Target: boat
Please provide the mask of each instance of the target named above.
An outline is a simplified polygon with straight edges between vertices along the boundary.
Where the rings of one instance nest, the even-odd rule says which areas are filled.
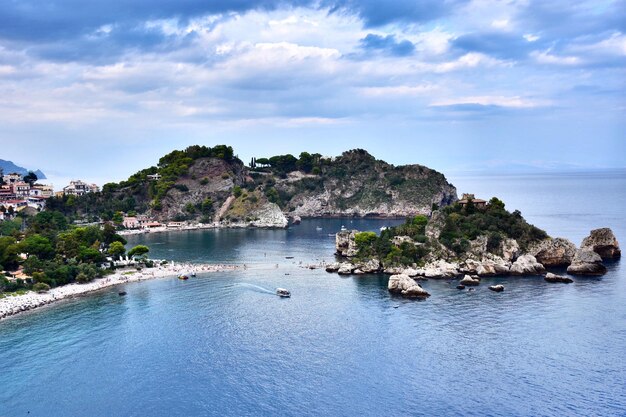
[[[323,230],[323,228],[318,226],[317,225],[316,230],[319,231]]]
[[[346,227],[343,225],[341,227],[341,231],[347,231]]]
[[[194,271],[195,272],[191,272],[191,277],[196,277],[196,272]]]
[[[389,228],[386,226],[382,226],[380,229],[381,232],[386,230]]]
[[[280,297],[282,297],[287,298],[291,296],[291,294],[289,290],[282,288],[276,288],[276,294]]]
[[[118,295],[120,296],[124,296],[128,293],[125,291],[121,291],[117,293],[119,294]]]
[[[182,273],[178,275],[178,279],[185,280],[189,279],[189,274],[185,272],[182,272]]]

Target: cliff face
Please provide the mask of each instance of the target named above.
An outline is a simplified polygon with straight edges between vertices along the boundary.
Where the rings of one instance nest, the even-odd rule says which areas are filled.
[[[277,181],[275,187],[284,198],[283,204],[284,210],[292,216],[309,217],[337,216],[360,216],[402,217],[419,214],[430,214],[433,204],[441,206],[450,204],[457,200],[456,188],[448,183],[442,174],[421,165],[393,166],[383,161],[377,160],[365,151],[349,151],[321,168],[320,175],[293,177]]]

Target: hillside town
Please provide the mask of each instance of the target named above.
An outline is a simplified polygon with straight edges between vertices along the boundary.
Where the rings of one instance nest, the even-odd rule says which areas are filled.
[[[56,196],[70,195],[79,196],[89,193],[99,191],[99,187],[95,184],[89,184],[80,180],[73,180],[60,191],[55,193],[52,185],[43,184],[37,183],[37,176],[31,173],[24,175],[17,173],[10,173],[1,175],[0,188],[0,220],[9,219],[14,217],[23,210],[30,210],[36,212],[43,210],[45,207],[46,201],[49,197]]]

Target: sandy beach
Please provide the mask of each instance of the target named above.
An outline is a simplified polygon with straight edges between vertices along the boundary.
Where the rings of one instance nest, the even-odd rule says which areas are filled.
[[[10,296],[0,299],[0,320],[4,318],[24,312],[65,299],[82,295],[116,285],[142,281],[159,278],[175,277],[182,272],[191,273],[202,273],[234,270],[240,268],[236,265],[178,263],[171,263],[167,265],[150,268],[143,268],[140,272],[133,268],[118,269],[114,274],[99,278],[84,284],[74,283],[54,288],[47,292],[41,294],[31,291],[23,295]]]

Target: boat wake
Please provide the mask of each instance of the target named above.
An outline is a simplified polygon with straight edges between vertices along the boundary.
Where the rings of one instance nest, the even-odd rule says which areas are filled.
[[[237,286],[250,289],[251,290],[262,293],[266,293],[274,295],[276,294],[276,291],[265,288],[254,284],[244,283],[236,283],[235,286]]]

